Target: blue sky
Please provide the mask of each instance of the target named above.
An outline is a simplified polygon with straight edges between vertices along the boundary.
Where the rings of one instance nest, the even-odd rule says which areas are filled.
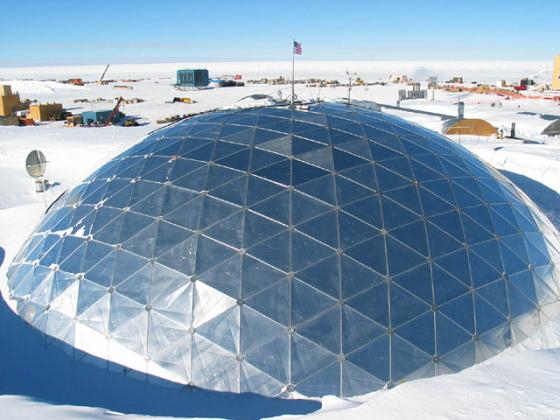
[[[553,55],[560,53],[560,0],[468,0],[464,1],[426,0],[347,0],[343,1],[315,0],[252,1],[192,0],[85,0],[0,0],[1,24],[0,67],[42,65],[251,60],[276,60],[291,59],[291,38],[303,42],[304,58],[310,60],[550,60]]]

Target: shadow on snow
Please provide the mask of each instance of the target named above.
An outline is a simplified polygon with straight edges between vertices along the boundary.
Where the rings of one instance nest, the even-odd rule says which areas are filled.
[[[0,394],[19,395],[59,405],[70,405],[98,407],[129,414],[186,417],[206,417],[236,419],[251,419],[288,414],[306,414],[321,408],[321,402],[308,400],[286,400],[263,397],[255,394],[239,394],[211,391],[180,385],[138,372],[126,369],[121,366],[78,352],[88,363],[78,359],[71,346],[44,336],[12,312],[4,300],[0,297]],[[5,258],[5,251],[0,247],[0,266]]]

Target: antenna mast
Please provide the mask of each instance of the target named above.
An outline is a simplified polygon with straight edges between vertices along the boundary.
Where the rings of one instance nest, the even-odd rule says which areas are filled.
[[[347,69],[346,73],[348,77],[349,81],[348,91],[347,104],[350,105],[351,99],[352,81],[352,75],[356,75],[356,73],[350,73]]]

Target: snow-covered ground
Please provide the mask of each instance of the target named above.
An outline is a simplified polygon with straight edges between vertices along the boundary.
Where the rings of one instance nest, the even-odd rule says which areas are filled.
[[[342,79],[346,71],[355,72],[367,81],[386,80],[389,74],[398,75],[404,74],[417,79],[424,79],[431,75],[447,80],[454,76],[463,76],[465,80],[483,82],[494,82],[501,79],[516,80],[550,67],[551,62],[534,61],[363,61],[307,61],[297,58],[297,78],[317,78]],[[248,62],[200,62],[178,63],[136,64],[112,64],[105,78],[112,79],[158,77],[174,77],[176,70],[180,68],[208,68],[211,76],[229,75],[241,73],[247,79],[254,79],[264,77],[290,76],[292,63],[288,61],[271,61],[261,62],[252,61]],[[106,65],[83,66],[10,68],[0,68],[0,78],[35,79],[55,79],[73,77],[79,77],[85,80],[98,80]]]
[[[491,360],[455,375],[419,380],[349,401],[331,397],[316,401],[285,401],[179,388],[133,379],[134,374],[107,368],[102,361],[89,358],[93,363],[81,363],[66,354],[67,348],[45,344],[44,338],[27,326],[0,301],[0,418],[113,418],[117,412],[141,415],[184,417],[255,418],[288,415],[298,418],[303,415],[316,419],[395,418],[433,419],[560,418],[560,319],[544,327],[531,339]],[[111,108],[114,102],[74,103],[74,99],[113,99],[118,96],[143,98],[146,102],[124,106],[125,113],[140,117],[145,124],[138,127],[65,128],[62,123],[47,123],[32,127],[0,127],[0,290],[7,299],[5,273],[12,258],[40,218],[45,206],[65,190],[86,176],[106,160],[122,151],[159,126],[154,121],[163,117],[229,106],[245,96],[258,93],[276,96],[279,90],[286,97],[290,86],[250,85],[240,88],[223,88],[198,91],[177,92],[172,85],[175,71],[184,64],[111,66],[107,79],[144,79],[137,83],[88,84],[78,87],[40,79],[79,77],[95,81],[105,66],[13,69],[0,69],[0,83],[8,83],[25,98],[60,102],[73,111]],[[547,144],[525,144],[521,141],[472,138],[456,139],[518,184],[560,226],[560,139],[543,138],[540,133],[551,121],[540,115],[560,115],[559,104],[544,100],[508,100],[493,96],[436,91],[434,99],[406,101],[403,106],[455,116],[458,99],[466,103],[466,117],[483,118],[504,129],[516,122],[519,136]],[[544,63],[474,63],[354,62],[348,63],[298,62],[298,76],[344,79],[346,69],[356,72],[367,81],[385,79],[390,73],[421,77],[436,75],[443,79],[460,74],[471,80],[486,81],[517,78],[536,71]],[[197,67],[207,65],[213,75],[242,73],[245,78],[288,76],[291,63],[197,63]],[[34,186],[24,169],[25,156],[31,149],[42,149],[49,161],[47,175],[54,186],[44,195],[34,194]],[[353,87],[352,97],[394,105],[401,85]],[[296,92],[300,98],[336,98],[346,95],[346,88],[314,88],[297,85]],[[384,109],[437,131],[441,129],[442,120],[434,116]],[[166,104],[175,96],[190,96],[196,104]],[[115,89],[114,84],[133,86],[131,90]]]

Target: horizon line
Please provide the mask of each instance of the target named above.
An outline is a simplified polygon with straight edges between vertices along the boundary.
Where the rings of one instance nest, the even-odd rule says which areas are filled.
[[[198,63],[251,63],[266,62],[270,63],[275,62],[291,62],[291,59],[267,59],[263,60],[251,59],[244,59],[234,60],[230,59],[218,60],[203,60],[161,61],[127,62],[112,63],[105,61],[87,63],[65,64],[46,64],[8,65],[0,64],[0,69],[32,68],[41,67],[39,68],[101,66],[109,64],[113,66],[140,65],[175,64]],[[420,63],[441,62],[457,63],[480,62],[509,62],[524,63],[547,62],[552,62],[555,56],[553,55],[548,59],[529,59],[525,60],[521,59],[464,59],[460,60],[440,59],[301,59],[296,61],[303,62],[402,62],[416,62]]]

